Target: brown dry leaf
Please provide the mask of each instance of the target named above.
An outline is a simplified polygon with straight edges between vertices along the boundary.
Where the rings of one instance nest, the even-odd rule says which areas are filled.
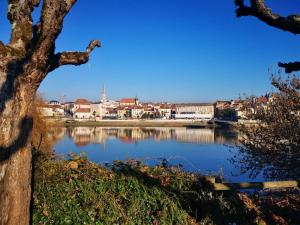
[[[42,212],[44,216],[48,217],[49,215],[48,211],[45,210]]]
[[[78,163],[74,161],[72,161],[67,164],[67,168],[75,170],[76,169],[78,169]]]

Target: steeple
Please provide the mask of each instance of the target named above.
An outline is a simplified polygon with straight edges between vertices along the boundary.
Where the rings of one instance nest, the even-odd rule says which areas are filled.
[[[102,90],[101,101],[102,103],[106,103],[107,102],[106,91],[105,85],[104,84]]]

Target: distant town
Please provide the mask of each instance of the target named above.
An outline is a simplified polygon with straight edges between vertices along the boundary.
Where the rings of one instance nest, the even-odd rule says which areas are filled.
[[[48,117],[70,119],[80,121],[85,121],[89,120],[94,121],[109,120],[148,119],[179,120],[198,120],[209,121],[215,119],[234,121],[238,121],[240,119],[247,119],[245,107],[249,103],[249,99],[245,100],[240,99],[232,100],[217,100],[216,102],[208,103],[178,103],[178,104],[163,102],[140,102],[138,98],[123,98],[118,101],[108,100],[106,94],[106,90],[104,86],[102,90],[101,100],[97,102],[93,102],[83,98],[80,98],[73,102],[60,102],[56,100],[52,100],[39,105],[39,110],[43,116]],[[251,105],[252,109],[257,108],[266,108],[273,98],[273,95],[264,95],[266,96],[254,97],[251,98]]]

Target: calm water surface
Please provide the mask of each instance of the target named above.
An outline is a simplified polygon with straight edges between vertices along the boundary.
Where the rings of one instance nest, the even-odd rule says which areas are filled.
[[[238,133],[232,130],[210,129],[168,128],[120,128],[98,127],[73,127],[71,128],[64,128],[59,135],[61,139],[56,143],[55,148],[56,153],[64,156],[71,152],[79,153],[86,152],[89,159],[100,164],[111,163],[115,160],[120,160],[135,159],[143,161],[145,164],[152,165],[158,164],[163,159],[167,159],[171,165],[176,165],[181,164],[185,170],[207,174],[222,174],[227,181],[258,181],[263,180],[260,175],[255,178],[250,178],[247,174],[241,174],[239,167],[230,160],[238,153],[238,149],[234,147],[238,139]]]

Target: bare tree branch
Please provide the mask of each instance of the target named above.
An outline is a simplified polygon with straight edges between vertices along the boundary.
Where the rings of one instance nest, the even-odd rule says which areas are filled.
[[[44,0],[41,14],[40,21],[33,27],[33,31],[34,45],[32,51],[34,53],[32,57],[34,61],[44,65],[48,64],[48,60],[54,57],[55,47],[55,42],[57,38],[62,31],[64,18],[68,13],[77,0]],[[37,79],[40,80],[40,78]]]
[[[49,41],[51,40],[55,40],[60,33],[62,29],[63,25],[63,20],[77,0],[44,0],[43,7],[43,8],[40,21],[41,23],[41,28],[42,34],[40,34],[44,37],[48,37]]]
[[[64,52],[55,54],[51,64],[50,71],[52,71],[60,66],[67,65],[79,65],[84,64],[87,62],[88,62],[90,54],[96,47],[101,47],[101,45],[99,41],[98,40],[94,40],[92,41],[91,41],[87,48],[85,52]]]
[[[300,15],[290,15],[286,17],[281,16],[277,14],[273,13],[271,9],[267,7],[264,0],[250,0],[250,6],[246,6],[243,0],[235,0],[235,4],[237,8],[236,11],[236,17],[248,16],[252,16],[256,17],[267,24],[276,28],[296,34],[300,34]],[[279,62],[277,66],[285,68],[285,72],[288,73],[295,72],[300,70],[300,62],[283,63]]]
[[[290,73],[295,72],[300,70],[300,62],[295,62],[285,63],[280,63],[282,62],[278,63],[278,66],[286,69],[285,70],[286,73]]]
[[[271,26],[278,28],[285,31],[288,31],[294,34],[300,34],[300,16],[298,15],[290,15],[286,17],[281,16],[277,14],[273,13],[271,9],[267,7],[264,0],[250,0],[251,5],[247,7],[244,3],[244,0],[235,0],[235,4],[237,8],[236,13],[237,17],[248,16],[254,16]]]

